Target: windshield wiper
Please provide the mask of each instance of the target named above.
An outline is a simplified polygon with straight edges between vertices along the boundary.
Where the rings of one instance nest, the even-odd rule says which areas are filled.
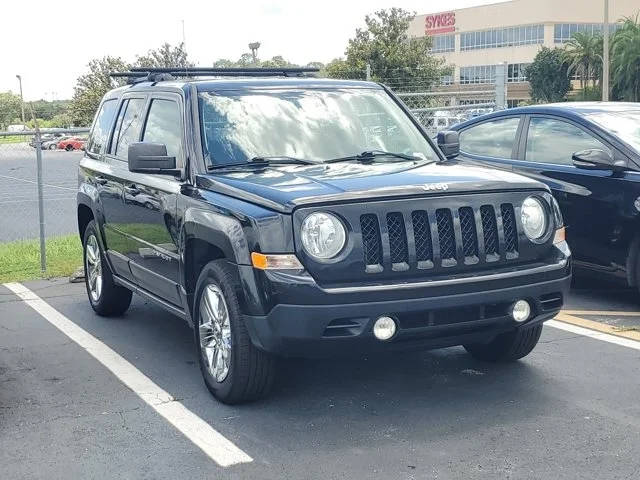
[[[307,159],[293,157],[287,156],[257,156],[250,159],[249,162],[251,164],[261,163],[268,164],[295,164],[314,165],[319,163],[319,162]]]
[[[334,163],[348,161],[373,162],[376,157],[390,157],[397,158],[409,161],[414,161],[425,160],[424,158],[400,153],[383,151],[381,150],[372,150],[368,151],[365,151],[359,154],[326,160],[322,163]]]
[[[306,159],[287,156],[256,156],[245,162],[232,163],[228,164],[221,164],[217,165],[207,161],[207,168],[209,171],[232,168],[238,168],[259,166],[279,164],[284,165],[294,164],[301,165],[316,165],[320,163],[318,162]]]

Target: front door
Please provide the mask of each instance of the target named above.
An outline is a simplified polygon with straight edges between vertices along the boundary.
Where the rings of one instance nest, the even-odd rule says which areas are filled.
[[[128,172],[123,178],[123,189],[124,217],[119,229],[125,239],[127,255],[131,271],[137,284],[144,289],[175,305],[181,304],[178,288],[179,278],[178,231],[176,225],[176,215],[177,199],[182,183],[172,176]],[[162,94],[150,98],[140,130],[140,135],[135,141],[165,144],[167,148],[168,155],[176,157],[177,168],[184,168],[183,125],[181,100],[178,95]]]
[[[637,195],[628,189],[637,190],[628,177],[639,175],[634,172],[615,174],[609,170],[587,170],[573,166],[572,155],[578,151],[588,149],[600,149],[608,152],[615,157],[622,155],[602,139],[582,126],[558,117],[540,115],[531,117],[526,121],[521,155],[522,159],[514,162],[514,171],[528,175],[544,182],[551,188],[563,214],[567,231],[567,238],[576,260],[610,269],[620,269],[616,265],[625,254],[621,251],[624,240],[621,236],[626,229],[623,211],[632,205]]]

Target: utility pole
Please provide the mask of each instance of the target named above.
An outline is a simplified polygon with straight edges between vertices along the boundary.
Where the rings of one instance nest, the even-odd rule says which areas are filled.
[[[602,91],[602,101],[609,101],[609,0],[604,0],[604,14],[603,37],[603,68]]]
[[[17,80],[18,78],[19,83],[19,87],[21,102],[21,116],[22,124],[25,124],[25,119],[24,102],[21,77],[20,75],[16,75]]]

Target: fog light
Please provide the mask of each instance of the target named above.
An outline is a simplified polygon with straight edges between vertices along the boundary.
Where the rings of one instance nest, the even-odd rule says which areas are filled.
[[[529,303],[525,300],[517,300],[513,305],[511,310],[511,314],[513,318],[516,322],[523,322],[528,319],[531,313],[531,308]]]
[[[381,316],[376,320],[374,324],[373,329],[374,336],[378,339],[383,341],[388,340],[393,337],[397,329],[395,320],[390,317],[386,316]]]

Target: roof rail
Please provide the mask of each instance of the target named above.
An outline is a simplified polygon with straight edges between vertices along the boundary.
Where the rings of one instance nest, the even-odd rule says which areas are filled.
[[[128,79],[127,83],[136,83],[149,81],[154,82],[173,79],[177,77],[225,76],[233,76],[237,77],[248,76],[255,77],[278,76],[303,76],[306,74],[318,72],[318,68],[298,67],[268,68],[230,68],[188,67],[184,68],[178,67],[150,68],[140,67],[134,67],[126,72],[116,72],[110,73],[110,77],[124,77]]]

